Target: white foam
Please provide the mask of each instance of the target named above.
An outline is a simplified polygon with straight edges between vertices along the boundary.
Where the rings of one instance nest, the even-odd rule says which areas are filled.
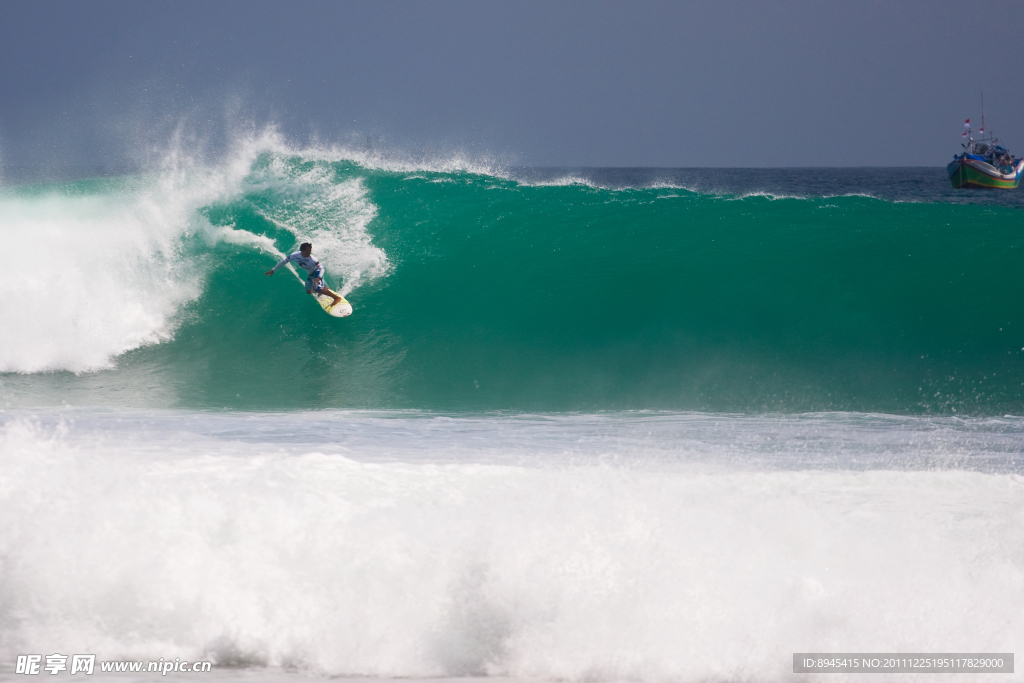
[[[551,179],[541,180],[520,181],[522,184],[534,187],[555,187],[584,186],[593,189],[613,189],[609,187],[604,187],[592,180],[576,174],[563,175]]]
[[[330,275],[344,277],[343,293],[388,274],[390,267],[386,253],[373,245],[366,228],[376,212],[359,179],[337,183],[323,163],[293,174],[284,161],[296,155],[273,129],[239,136],[221,162],[207,166],[188,152],[186,143],[176,137],[163,149],[153,151],[161,160],[154,171],[138,177],[49,186],[45,191],[34,187],[9,187],[0,192],[0,233],[8,258],[0,277],[0,372],[91,371],[112,367],[121,353],[173,337],[182,307],[202,294],[206,273],[204,255],[185,252],[184,245],[192,235],[205,236],[210,244],[222,242],[249,246],[279,258],[283,256],[268,236],[249,233],[232,226],[212,226],[198,210],[216,200],[230,201],[246,191],[273,186],[282,203],[266,211],[266,218],[296,234],[296,242],[312,240]],[[270,153],[270,167],[252,177],[255,159]]]
[[[259,211],[263,217],[294,235],[296,245],[307,240],[314,245],[314,253],[327,269],[326,281],[335,284],[339,276],[343,281],[339,294],[346,295],[357,287],[386,276],[392,267],[384,250],[374,245],[368,231],[368,225],[375,218],[377,209],[367,198],[363,182],[358,178],[338,182],[331,167],[324,163],[314,162],[311,168],[294,169],[287,164],[289,156],[277,153],[263,171],[254,174],[247,182],[246,190],[272,189],[277,199],[272,205]]]
[[[490,417],[490,433],[465,436],[460,420],[432,420],[422,428],[379,418],[374,448],[392,451],[393,462],[366,462],[359,443],[325,443],[325,450],[258,437],[281,420],[281,438],[305,421],[311,430],[325,418],[312,413],[304,418],[184,416],[165,432],[144,431],[144,422],[89,421],[88,415],[49,429],[28,418],[8,419],[0,436],[0,591],[6,615],[0,623],[0,658],[28,652],[94,652],[101,658],[215,658],[222,662],[294,666],[333,675],[438,676],[483,673],[536,679],[679,681],[787,679],[793,651],[1015,651],[1024,636],[1024,477],[957,471],[764,471],[723,468],[661,468],[628,464],[514,464],[493,454],[446,463],[409,458],[409,449],[427,433],[489,444],[515,443],[516,422]],[[614,443],[595,429],[554,424],[563,442],[597,453]],[[734,419],[719,415],[705,421],[721,430]]]
[[[219,165],[208,168],[189,155],[181,139],[174,137],[165,148],[154,152],[160,160],[153,171],[141,176],[37,187],[8,187],[0,195],[0,236],[9,259],[0,275],[0,372],[87,371],[112,367],[116,356],[141,346],[165,341],[173,335],[180,308],[200,295],[205,278],[201,263],[183,252],[183,239],[196,232],[208,232],[209,224],[196,210],[218,198],[233,195],[260,150],[281,144],[273,133],[239,138],[232,153]]]
[[[368,169],[399,173],[412,173],[424,171],[434,173],[468,173],[504,179],[511,179],[509,168],[510,160],[487,154],[471,154],[459,149],[455,149],[419,156],[396,149],[378,148],[370,149],[356,145],[333,144],[301,148],[296,151],[305,158],[327,161],[351,161]]]
[[[77,372],[110,366],[113,357],[130,349],[167,338],[173,330],[171,320],[180,305],[198,295],[202,279],[190,264],[177,259],[178,237],[189,228],[189,209],[166,199],[156,188],[123,186],[103,195],[77,195],[52,192],[41,195],[9,192],[0,196],[0,235],[8,258],[0,275],[0,371],[33,372],[63,369]]]

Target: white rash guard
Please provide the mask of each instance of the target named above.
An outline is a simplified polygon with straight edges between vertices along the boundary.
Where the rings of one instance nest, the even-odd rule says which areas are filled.
[[[315,277],[323,277],[323,268],[317,260],[311,255],[308,257],[304,257],[299,250],[290,254],[271,269],[274,271],[289,262],[293,262],[307,272],[307,278]]]

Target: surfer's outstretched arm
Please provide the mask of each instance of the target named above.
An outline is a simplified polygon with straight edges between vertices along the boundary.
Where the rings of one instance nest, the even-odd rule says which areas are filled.
[[[265,273],[266,276],[272,276],[276,270],[291,260],[291,255],[287,256],[273,267],[273,268]]]

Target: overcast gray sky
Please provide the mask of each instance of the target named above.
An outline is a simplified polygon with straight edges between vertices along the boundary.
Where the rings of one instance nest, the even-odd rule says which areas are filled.
[[[980,118],[979,93],[984,90],[987,125],[1017,154],[1024,153],[1024,68],[1019,55],[1024,37],[1024,2],[866,1],[681,2],[376,0],[363,2],[220,0],[151,2],[0,0],[0,163],[5,166],[116,165],[141,146],[157,141],[179,122],[215,144],[242,122],[273,123],[290,139],[347,142],[373,138],[394,149],[416,154],[427,148],[493,155],[517,165],[604,166],[942,166],[958,148],[963,118]]]

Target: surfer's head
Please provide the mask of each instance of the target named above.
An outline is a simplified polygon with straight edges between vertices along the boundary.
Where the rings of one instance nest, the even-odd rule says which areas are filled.
[[[300,251],[303,256],[308,257],[310,256],[312,249],[312,244],[308,242],[300,244]]]

